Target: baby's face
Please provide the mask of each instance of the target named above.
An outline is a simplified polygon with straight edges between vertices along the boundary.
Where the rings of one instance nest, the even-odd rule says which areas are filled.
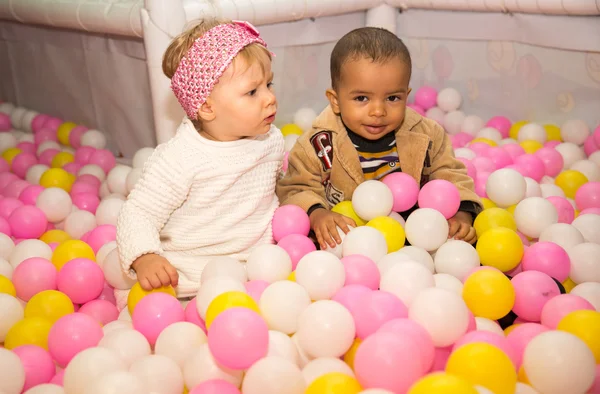
[[[410,71],[406,63],[398,57],[381,62],[374,62],[370,59],[365,58],[350,60],[343,64],[337,88],[330,99],[334,112],[340,113],[345,125],[354,132],[369,140],[376,140],[388,133],[399,128],[404,119],[409,90]]]

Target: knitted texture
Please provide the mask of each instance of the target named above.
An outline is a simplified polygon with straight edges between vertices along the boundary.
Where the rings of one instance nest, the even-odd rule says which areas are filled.
[[[275,194],[275,185],[282,163],[284,152],[284,144],[281,132],[273,125],[268,133],[254,138],[227,142],[209,141],[198,134],[190,120],[186,118],[178,129],[176,136],[166,143],[158,146],[146,163],[141,177],[120,211],[117,223],[117,245],[123,271],[135,279],[131,265],[138,257],[150,253],[159,254],[166,258],[179,271],[179,284],[176,289],[178,297],[194,296],[199,287],[201,273],[206,263],[216,256],[231,256],[244,262],[249,254],[258,244],[273,243],[271,220],[279,202]]]

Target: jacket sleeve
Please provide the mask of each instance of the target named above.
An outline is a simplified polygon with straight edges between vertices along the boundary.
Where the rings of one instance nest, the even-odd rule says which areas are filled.
[[[307,150],[306,139],[298,140],[290,152],[288,158],[288,168],[286,174],[278,181],[276,189],[276,193],[282,205],[292,204],[301,207],[304,211],[308,211],[310,207],[319,204],[326,208],[330,207],[326,199],[324,186],[321,182],[321,175],[320,162],[312,150]]]
[[[447,180],[452,183],[458,188],[461,199],[461,210],[469,212],[476,216],[483,208],[482,204],[480,199],[474,190],[474,182],[472,178],[467,175],[467,171],[465,166],[460,160],[456,159],[450,140],[448,136],[441,126],[435,123],[433,133],[433,145],[431,151],[431,168],[430,180],[439,179]]]

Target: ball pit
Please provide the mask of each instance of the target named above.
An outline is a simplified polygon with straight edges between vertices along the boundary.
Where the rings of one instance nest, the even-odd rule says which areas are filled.
[[[173,287],[147,292],[121,272],[116,249],[116,221],[120,207],[137,180],[152,148],[138,150],[130,167],[117,162],[101,132],[45,115],[29,116],[33,135],[4,133],[0,163],[0,344],[0,390],[11,394],[38,388],[40,393],[148,392],[148,385],[162,393],[320,393],[325,394],[392,393],[585,392],[600,378],[598,330],[600,326],[600,232],[600,155],[600,133],[574,118],[560,127],[496,116],[487,120],[461,111],[462,96],[454,89],[419,88],[412,107],[443,124],[460,160],[464,163],[486,208],[473,223],[479,239],[475,247],[459,240],[447,240],[447,220],[458,211],[459,194],[452,184],[436,180],[421,188],[408,174],[394,173],[380,181],[364,182],[348,200],[333,209],[356,222],[339,247],[319,252],[309,237],[309,219],[303,211],[293,206],[280,206],[272,222],[276,245],[263,245],[252,253],[245,265],[229,257],[217,258],[205,268],[197,297],[177,301]],[[294,123],[282,127],[288,151],[317,115],[305,107],[294,116]],[[119,312],[114,288],[129,292],[128,307]],[[411,208],[416,202],[420,206],[405,221],[394,212]],[[0,113],[0,126],[10,130],[12,119]]]

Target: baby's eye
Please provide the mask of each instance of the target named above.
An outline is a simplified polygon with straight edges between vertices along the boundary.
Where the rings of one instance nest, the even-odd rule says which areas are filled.
[[[267,86],[269,89],[273,87],[274,83],[273,82],[269,82],[267,85]]]
[[[254,89],[250,91],[247,93],[247,94],[251,96],[254,96],[257,90],[258,89]]]
[[[390,96],[388,99],[388,100],[393,102],[400,101],[403,99],[399,96]]]
[[[358,96],[353,99],[356,101],[363,102],[369,99],[365,96]]]

